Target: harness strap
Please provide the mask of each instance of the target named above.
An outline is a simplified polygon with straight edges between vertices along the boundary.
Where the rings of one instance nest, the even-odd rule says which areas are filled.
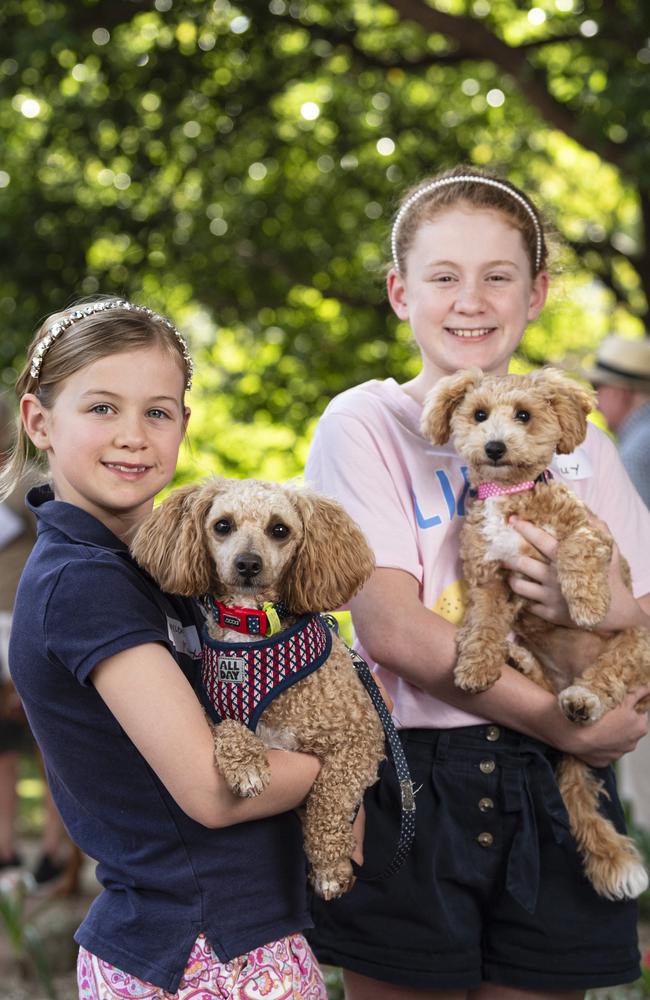
[[[201,700],[215,723],[224,719],[235,719],[254,731],[263,711],[279,693],[318,669],[329,657],[332,644],[331,631],[317,614],[302,616],[294,625],[274,636],[254,641],[228,642],[212,639],[205,624],[202,639]]]
[[[392,860],[381,872],[370,875],[357,873],[359,880],[368,881],[387,878],[395,874],[403,865],[412,846],[415,835],[415,815],[416,811],[415,794],[408,764],[403,747],[389,711],[378,687],[366,662],[360,655],[345,644],[357,673],[365,688],[382,723],[391,758],[399,783],[401,799],[401,813],[399,838]],[[338,624],[332,615],[320,615],[334,631],[338,634]]]

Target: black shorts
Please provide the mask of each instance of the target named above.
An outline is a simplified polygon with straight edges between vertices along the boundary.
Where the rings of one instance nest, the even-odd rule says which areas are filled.
[[[483,725],[450,730],[405,730],[401,734],[416,789],[416,839],[406,864],[396,875],[384,880],[358,881],[348,895],[329,903],[313,898],[314,929],[307,934],[319,960],[388,983],[426,989],[472,989],[484,981],[523,989],[576,990],[629,983],[640,976],[636,901],[613,902],[598,896],[584,876],[552,770],[560,755],[546,745],[500,726]],[[399,798],[393,766],[385,763],[381,778],[366,794],[365,874],[378,873],[386,866],[397,843],[399,827]],[[597,771],[611,798],[602,797],[602,808],[621,832],[625,825],[612,768]]]

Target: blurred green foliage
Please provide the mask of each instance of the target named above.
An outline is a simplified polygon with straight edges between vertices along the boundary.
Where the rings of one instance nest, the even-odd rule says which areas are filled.
[[[301,470],[314,421],[333,394],[365,378],[412,375],[415,362],[408,332],[389,312],[383,290],[388,230],[397,199],[406,185],[460,160],[501,169],[546,207],[566,247],[558,257],[555,297],[523,342],[522,365],[591,351],[609,327],[642,334],[650,283],[650,256],[646,246],[650,181],[650,7],[627,0],[431,0],[322,0],[146,0],[4,0],[0,12],[0,365],[4,383],[12,383],[32,332],[41,317],[82,295],[117,292],[162,309],[188,333],[198,362],[191,441],[180,470],[180,480],[213,471],[285,479]]]

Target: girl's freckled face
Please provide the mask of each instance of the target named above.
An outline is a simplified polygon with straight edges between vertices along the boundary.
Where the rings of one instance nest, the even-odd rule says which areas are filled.
[[[464,368],[477,366],[488,372],[503,373],[529,322],[539,315],[546,298],[547,277],[544,271],[533,280],[530,262],[522,236],[506,215],[497,210],[479,209],[463,206],[449,209],[421,225],[407,254],[405,276],[390,271],[388,282],[389,298],[398,317],[409,322],[423,359],[423,373],[428,384],[433,384],[438,378]]]

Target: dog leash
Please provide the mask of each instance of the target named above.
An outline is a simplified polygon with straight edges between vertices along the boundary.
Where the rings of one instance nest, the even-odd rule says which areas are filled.
[[[373,875],[357,874],[358,879],[368,881],[387,878],[393,875],[402,867],[412,846],[415,834],[415,794],[408,764],[399,736],[380,691],[365,660],[344,642],[353,663],[354,667],[370,698],[382,724],[399,784],[401,801],[400,829],[397,847],[391,862],[380,872]],[[338,623],[333,615],[321,614],[322,618],[337,636],[339,634]]]

